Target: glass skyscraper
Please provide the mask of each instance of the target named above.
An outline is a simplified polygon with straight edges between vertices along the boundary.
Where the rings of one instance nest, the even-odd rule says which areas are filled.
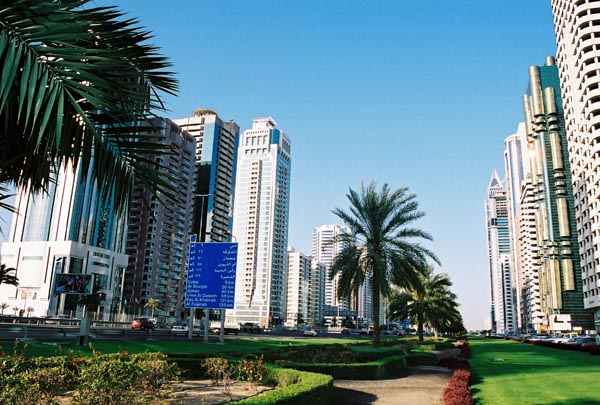
[[[88,172],[73,166],[61,168],[46,193],[32,193],[26,188],[18,189],[14,205],[18,212],[13,217],[7,241],[2,244],[1,257],[6,265],[17,269],[18,287],[0,285],[0,300],[7,303],[12,307],[33,308],[32,316],[59,315],[63,314],[74,315],[78,309],[76,304],[77,296],[70,294],[54,295],[53,290],[56,273],[90,274],[94,276],[94,290],[100,294],[103,300],[97,312],[100,318],[108,319],[111,313],[117,313],[121,304],[124,271],[127,265],[127,257],[125,253],[125,215],[116,211],[111,198],[104,199]]]

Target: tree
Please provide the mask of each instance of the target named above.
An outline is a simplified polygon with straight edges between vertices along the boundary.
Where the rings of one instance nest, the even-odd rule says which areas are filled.
[[[424,327],[428,326],[433,328],[436,332],[444,332],[458,329],[463,330],[462,323],[462,318],[458,309],[457,297],[450,289],[452,283],[446,273],[434,274],[432,266],[426,266],[420,273],[418,281],[400,291],[392,292],[388,304],[388,311],[390,319],[394,321],[401,321],[408,318],[417,326],[418,341],[423,341]]]
[[[4,310],[10,307],[11,306],[7,303],[3,303],[1,304],[0,305],[0,310],[1,310],[0,314],[2,315],[4,314]]]
[[[418,242],[422,240],[432,240],[431,236],[424,231],[408,226],[425,215],[417,210],[418,205],[413,194],[409,194],[407,188],[401,188],[392,192],[386,183],[379,192],[376,188],[376,183],[372,182],[368,187],[361,184],[360,193],[350,189],[348,196],[351,211],[345,212],[338,208],[333,211],[350,229],[350,233],[341,235],[334,242],[341,243],[341,250],[335,258],[330,271],[330,279],[339,274],[338,294],[340,298],[348,298],[358,293],[360,286],[367,282],[371,283],[372,299],[373,347],[380,347],[380,305],[382,297],[387,297],[391,290],[391,283],[403,288],[418,279],[419,272],[428,257],[439,263],[437,257]]]
[[[164,148],[151,142],[154,138],[147,124],[157,111],[165,110],[158,93],[177,94],[178,84],[171,72],[164,70],[171,65],[153,46],[146,43],[151,36],[139,26],[135,18],[122,19],[124,14],[113,7],[94,7],[92,0],[14,0],[3,2],[0,11],[0,64],[3,68],[0,86],[0,183],[30,187],[32,192],[45,192],[61,166],[80,165],[84,173],[89,169],[104,197],[111,197],[119,208],[124,208],[134,180],[150,185],[152,190],[168,193],[170,188],[154,167],[154,159],[143,159],[146,155],[168,153]],[[6,185],[0,188],[0,203],[5,199]]]
[[[162,309],[162,303],[159,299],[151,298],[150,298],[144,306],[151,309],[151,317],[154,318],[154,311]]]
[[[4,264],[0,264],[0,285],[2,284],[6,284],[15,286],[19,286],[18,278],[14,275],[8,273],[16,272],[16,270],[17,269],[8,267]]]

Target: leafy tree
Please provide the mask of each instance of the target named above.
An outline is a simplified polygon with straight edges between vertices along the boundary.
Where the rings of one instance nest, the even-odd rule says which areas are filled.
[[[18,279],[15,275],[10,274],[8,274],[17,271],[15,270],[17,269],[8,267],[4,264],[0,264],[0,284],[6,284],[16,286],[20,285],[19,284]]]
[[[160,310],[162,307],[162,303],[159,299],[151,298],[150,298],[144,306],[151,309],[151,317],[154,318],[154,311],[156,310]]]
[[[177,94],[178,84],[171,72],[164,70],[171,65],[153,46],[145,43],[152,36],[137,25],[138,21],[132,18],[122,19],[124,14],[113,7],[96,7],[91,0],[14,0],[2,2],[0,10],[0,64],[3,68],[0,83],[0,183],[31,187],[32,192],[45,192],[60,168],[69,164],[80,165],[84,172],[90,171],[104,197],[113,196],[118,207],[123,208],[135,179],[152,186],[153,190],[168,192],[170,188],[157,171],[150,169],[142,155],[165,153],[164,147],[152,143],[153,136],[146,123],[164,108],[158,93]],[[6,198],[7,187],[0,188],[0,202]]]
[[[458,309],[457,297],[450,289],[452,283],[446,273],[434,274],[432,266],[427,266],[421,271],[418,281],[409,286],[404,288],[400,291],[393,291],[389,298],[388,307],[389,318],[394,321],[400,321],[408,317],[412,323],[416,324],[419,341],[423,341],[424,326],[429,326],[437,332],[448,332],[456,330],[461,331],[465,329],[462,325],[462,318]]]
[[[333,211],[350,229],[351,233],[341,235],[335,242],[341,243],[342,247],[331,266],[330,279],[340,275],[338,289],[340,298],[347,298],[357,293],[360,286],[367,282],[371,283],[372,293],[373,347],[380,347],[380,308],[381,298],[389,295],[392,283],[402,288],[419,279],[419,269],[423,267],[428,257],[438,262],[435,255],[419,243],[420,240],[433,240],[427,232],[409,226],[425,214],[417,211],[418,205],[413,194],[409,194],[407,188],[401,188],[392,192],[386,183],[379,192],[374,181],[368,186],[361,185],[360,193],[351,189],[347,196],[350,202],[350,211],[346,212],[338,208]]]

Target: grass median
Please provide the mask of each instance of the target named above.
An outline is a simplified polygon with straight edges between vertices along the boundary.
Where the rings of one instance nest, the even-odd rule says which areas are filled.
[[[563,404],[600,404],[600,357],[584,353],[544,347],[506,340],[490,339],[469,339],[472,355],[470,362],[473,374],[473,396],[477,404],[518,404],[522,405]]]

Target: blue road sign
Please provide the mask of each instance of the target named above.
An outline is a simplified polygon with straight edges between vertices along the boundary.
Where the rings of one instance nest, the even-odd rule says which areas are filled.
[[[190,252],[189,256],[185,308],[191,308],[230,309],[234,308],[235,283],[237,256],[237,243],[191,242],[190,247]]]

